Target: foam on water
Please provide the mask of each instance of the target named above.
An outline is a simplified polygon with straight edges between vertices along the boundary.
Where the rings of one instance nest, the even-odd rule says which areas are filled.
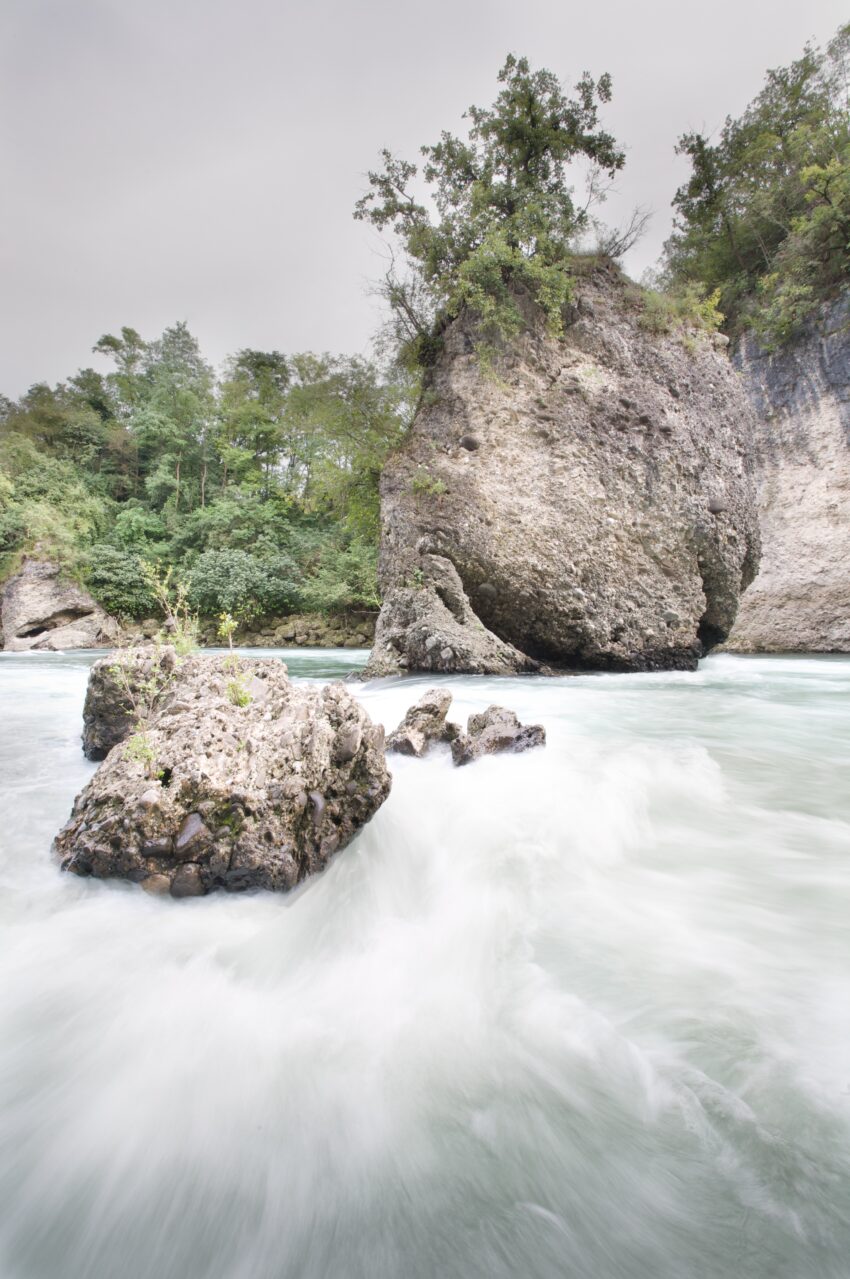
[[[1,1279],[514,1279],[848,1279],[850,1259],[850,660],[711,657],[698,673],[546,679],[450,679],[457,717],[497,700],[548,729],[547,749],[454,770],[447,756],[393,760],[394,790],[378,816],[322,876],[293,893],[162,902],[130,886],[64,877],[49,859],[49,842],[93,768],[79,754],[80,714],[89,656],[0,657],[0,1133]],[[430,681],[414,678],[357,689],[372,715],[391,727]],[[317,652],[285,656],[296,676],[322,679],[352,669],[363,654]]]

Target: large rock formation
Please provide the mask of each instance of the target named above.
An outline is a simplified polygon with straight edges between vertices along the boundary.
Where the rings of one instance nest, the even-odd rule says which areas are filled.
[[[96,647],[113,642],[118,633],[118,624],[103,611],[86,591],[62,576],[59,566],[51,562],[27,560],[20,572],[7,581],[0,597],[0,636],[6,651],[48,650],[76,649]]]
[[[150,651],[129,650],[95,664],[92,677],[99,694],[90,704],[90,730],[103,746],[114,741],[104,762],[74,804],[72,815],[54,843],[63,868],[77,874],[130,879],[153,891],[179,897],[203,894],[218,888],[235,891],[252,887],[285,890],[323,867],[375,813],[390,792],[383,733],[340,682],[318,687],[292,684],[282,663],[272,660],[194,656],[178,660],[172,651],[153,669]]]
[[[605,669],[691,668],[705,648],[723,639],[732,627],[741,591],[753,579],[758,563],[759,543],[751,465],[752,411],[725,354],[706,335],[660,336],[642,327],[642,302],[616,269],[600,267],[581,282],[574,318],[560,341],[532,329],[514,346],[504,365],[489,373],[474,353],[474,333],[463,316],[446,331],[442,357],[430,378],[409,439],[386,466],[382,482],[381,576],[384,599],[368,674],[390,674],[406,669],[500,673],[535,669],[539,662]]]
[[[763,552],[759,574],[744,596],[727,648],[740,651],[850,651],[850,296],[827,306],[800,338],[774,354],[766,353],[751,336],[743,341],[734,358],[757,413],[757,481]]]

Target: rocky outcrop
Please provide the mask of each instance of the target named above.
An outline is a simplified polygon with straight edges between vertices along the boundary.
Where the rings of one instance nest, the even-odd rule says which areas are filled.
[[[136,706],[113,657],[104,659],[93,668],[92,681],[99,691],[91,703],[90,733],[103,744],[125,732],[74,804],[72,815],[54,843],[63,868],[78,874],[135,880],[151,891],[178,897],[200,895],[216,889],[235,891],[257,887],[284,891],[322,868],[374,814],[390,792],[383,733],[340,682],[320,687],[293,684],[280,661],[195,655],[179,660],[172,654]],[[132,686],[145,689],[150,650],[121,653]],[[133,673],[134,661],[142,665],[137,678]]]
[[[540,725],[522,725],[513,711],[493,705],[483,712],[471,715],[468,720],[466,733],[459,734],[452,743],[451,750],[454,763],[459,766],[475,761],[485,755],[504,752],[519,753],[545,744],[546,738],[545,729]]]
[[[452,693],[447,689],[434,688],[427,691],[406,713],[402,721],[387,739],[386,748],[389,754],[393,752],[421,758],[435,743],[451,743],[460,733],[459,727],[447,720],[447,713],[452,701]]]
[[[665,336],[645,330],[640,295],[613,269],[599,267],[580,283],[573,321],[558,341],[531,327],[494,374],[483,367],[474,350],[475,333],[463,316],[449,327],[409,438],[385,466],[382,482],[381,576],[384,599],[368,674],[389,674],[404,670],[500,672],[534,670],[540,662],[601,669],[687,668],[731,630],[741,591],[754,577],[760,552],[751,466],[753,413],[725,354],[704,335]]]
[[[152,645],[148,647],[119,650],[113,657],[97,661],[90,671],[83,711],[83,751],[88,758],[95,761],[103,760],[113,748],[130,736],[138,722],[147,721],[175,696],[175,681],[180,659],[172,646]],[[190,668],[183,665],[182,670],[184,677]]]
[[[88,593],[76,584],[64,578],[58,565],[47,561],[27,560],[20,571],[5,583],[0,600],[0,633],[5,651],[52,650],[91,648],[113,643],[119,631],[118,624],[101,609]]]
[[[763,547],[760,571],[745,595],[727,646],[734,651],[850,652],[850,296],[827,306],[798,340],[772,354],[764,351],[753,337],[744,338],[734,358],[756,412],[757,488]]]
[[[456,723],[446,720],[453,695],[446,689],[434,688],[427,691],[406,713],[403,719],[387,740],[387,751],[421,758],[436,744],[450,745],[453,762],[460,767],[485,755],[507,751],[516,753],[546,744],[545,729],[540,725],[523,726],[513,711],[494,705],[483,712],[470,715],[465,733]]]

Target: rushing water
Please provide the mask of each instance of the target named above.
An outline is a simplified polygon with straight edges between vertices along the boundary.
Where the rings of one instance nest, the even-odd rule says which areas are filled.
[[[89,656],[0,657],[0,1219],[2,1279],[696,1279],[848,1279],[850,1255],[850,660],[711,657],[698,673],[546,679],[451,679],[458,715],[497,700],[548,729],[547,749],[454,770],[446,756],[392,760],[394,791],[376,818],[323,875],[293,894],[160,901],[128,885],[79,880],[56,870],[49,842],[93,768],[79,754],[80,715]],[[413,679],[358,689],[371,714],[391,726],[427,683]],[[318,679],[352,670],[362,653],[286,653],[293,674]]]

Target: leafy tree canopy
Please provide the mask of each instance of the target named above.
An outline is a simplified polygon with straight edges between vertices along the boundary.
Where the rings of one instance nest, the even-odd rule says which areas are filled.
[[[610,76],[594,79],[586,72],[575,87],[575,98],[567,97],[557,77],[550,70],[532,70],[527,59],[510,55],[497,76],[502,87],[491,108],[470,107],[464,118],[471,121],[465,141],[445,131],[437,143],[423,147],[421,176],[430,193],[429,205],[417,198],[417,165],[382,151],[383,169],[368,174],[370,189],[356,205],[355,216],[396,234],[410,271],[404,280],[391,269],[384,289],[394,314],[397,337],[422,364],[433,350],[434,319],[455,317],[465,306],[478,315],[486,341],[510,336],[522,328],[523,317],[517,294],[530,294],[545,312],[552,331],[560,328],[562,307],[569,295],[569,248],[588,220],[587,208],[576,207],[570,183],[570,165],[579,158],[611,177],[624,165],[624,155],[611,135],[599,127],[599,107],[611,98]]]
[[[688,180],[678,189],[673,202],[677,214],[674,232],[666,247],[666,276],[672,284],[696,280],[710,290],[720,289],[720,306],[732,328],[751,325],[771,343],[789,338],[817,305],[847,281],[850,264],[850,118],[848,94],[848,61],[850,57],[850,26],[843,26],[824,51],[809,44],[798,61],[768,73],[764,87],[739,119],[728,118],[715,142],[699,132],[686,133],[677,146],[692,165]]]

